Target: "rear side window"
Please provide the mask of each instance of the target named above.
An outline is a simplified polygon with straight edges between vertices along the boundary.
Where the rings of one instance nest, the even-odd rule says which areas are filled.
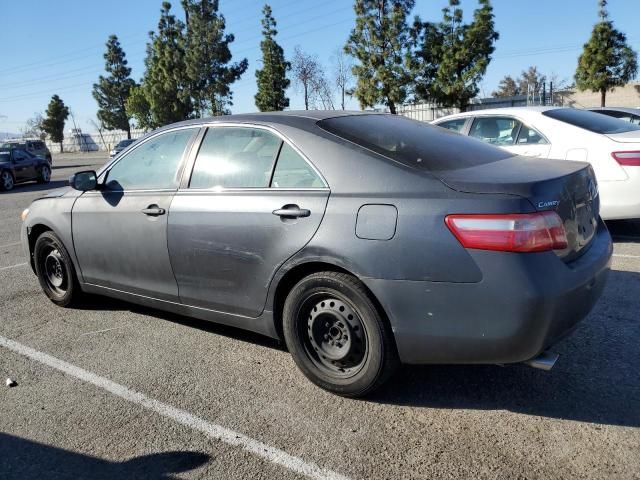
[[[394,115],[365,114],[331,118],[320,121],[318,125],[326,131],[408,166],[421,170],[432,171],[455,170],[494,162],[513,156],[509,152],[456,133],[447,131],[429,124]]]
[[[501,146],[513,145],[517,138],[521,126],[520,122],[512,118],[506,117],[479,117],[474,120],[469,136],[476,138],[488,143]]]
[[[437,126],[450,130],[452,130],[456,132],[461,132],[464,127],[465,124],[467,119],[466,118],[462,118],[460,119],[456,119],[447,121],[437,124]]]
[[[208,130],[197,155],[190,183],[190,188],[206,189],[219,187],[226,188],[263,188],[268,187],[275,159],[282,141],[275,135],[265,130],[246,127],[215,127]]]
[[[547,140],[538,132],[534,129],[523,124],[519,132],[516,143],[517,145],[548,144]]]
[[[566,108],[543,111],[543,115],[577,127],[582,128],[595,133],[604,134],[610,134],[623,133],[640,130],[640,126],[629,123],[619,119],[585,110]]]
[[[279,154],[271,185],[273,188],[320,188],[325,186],[323,181],[308,163],[289,145],[284,143]]]

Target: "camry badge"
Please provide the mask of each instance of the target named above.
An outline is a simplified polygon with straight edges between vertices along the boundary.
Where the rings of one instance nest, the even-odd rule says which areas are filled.
[[[542,201],[538,203],[537,207],[539,208],[543,208],[554,207],[558,206],[560,202],[557,200],[553,200],[549,201]]]

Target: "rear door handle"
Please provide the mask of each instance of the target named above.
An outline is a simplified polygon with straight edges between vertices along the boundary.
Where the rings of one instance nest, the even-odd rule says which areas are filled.
[[[309,217],[311,213],[309,209],[302,209],[295,205],[284,205],[283,208],[275,210],[272,213],[275,215],[285,218],[294,218]]]
[[[142,213],[149,216],[157,216],[164,215],[166,212],[164,208],[161,208],[156,205],[151,205],[146,208],[141,210]]]

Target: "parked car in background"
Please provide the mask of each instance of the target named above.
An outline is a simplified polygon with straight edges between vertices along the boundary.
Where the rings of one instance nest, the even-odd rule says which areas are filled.
[[[9,148],[16,148],[24,150],[33,155],[38,157],[45,158],[52,166],[52,156],[44,141],[36,139],[35,140],[29,139],[21,139],[19,140],[7,140],[0,144],[0,148],[6,149]]]
[[[587,163],[527,159],[430,125],[394,115],[340,112],[306,111],[227,116],[183,122],[150,133],[98,171],[76,172],[68,187],[33,202],[23,214],[22,244],[45,294],[60,307],[72,304],[84,292],[111,296],[284,339],[299,369],[317,385],[345,396],[362,396],[380,386],[392,373],[396,364],[461,363],[501,364],[523,362],[549,369],[557,358],[547,350],[586,316],[603,291],[612,252],[611,238],[599,215],[599,203],[593,170]]]
[[[640,108],[612,107],[600,107],[598,108],[593,108],[588,110],[595,112],[606,115],[638,125],[640,125]]]
[[[546,107],[513,107],[507,108],[473,111],[448,116],[435,120],[433,124],[470,136],[499,147],[516,155],[564,160],[575,160],[589,162],[595,171],[601,198],[601,216],[605,219],[640,219],[640,126],[589,111],[570,108]]]
[[[129,146],[133,144],[136,140],[134,139],[124,139],[119,142],[110,152],[109,156],[112,158],[119,154],[122,151]]]
[[[3,145],[0,148],[0,190],[8,191],[13,189],[16,184],[31,181],[36,181],[39,183],[49,183],[51,176],[51,167],[49,163],[45,158],[37,157],[23,149],[14,146],[13,144],[9,149]]]

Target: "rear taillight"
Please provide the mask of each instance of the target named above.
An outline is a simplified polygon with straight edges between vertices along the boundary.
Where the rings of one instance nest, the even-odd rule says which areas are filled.
[[[622,151],[618,152],[612,152],[613,158],[622,166],[640,166],[640,151]]]
[[[563,222],[557,213],[553,211],[546,211],[526,214],[461,214],[449,215],[445,217],[445,223],[451,231],[465,248],[500,251],[517,252],[536,252],[565,249],[568,245]]]

